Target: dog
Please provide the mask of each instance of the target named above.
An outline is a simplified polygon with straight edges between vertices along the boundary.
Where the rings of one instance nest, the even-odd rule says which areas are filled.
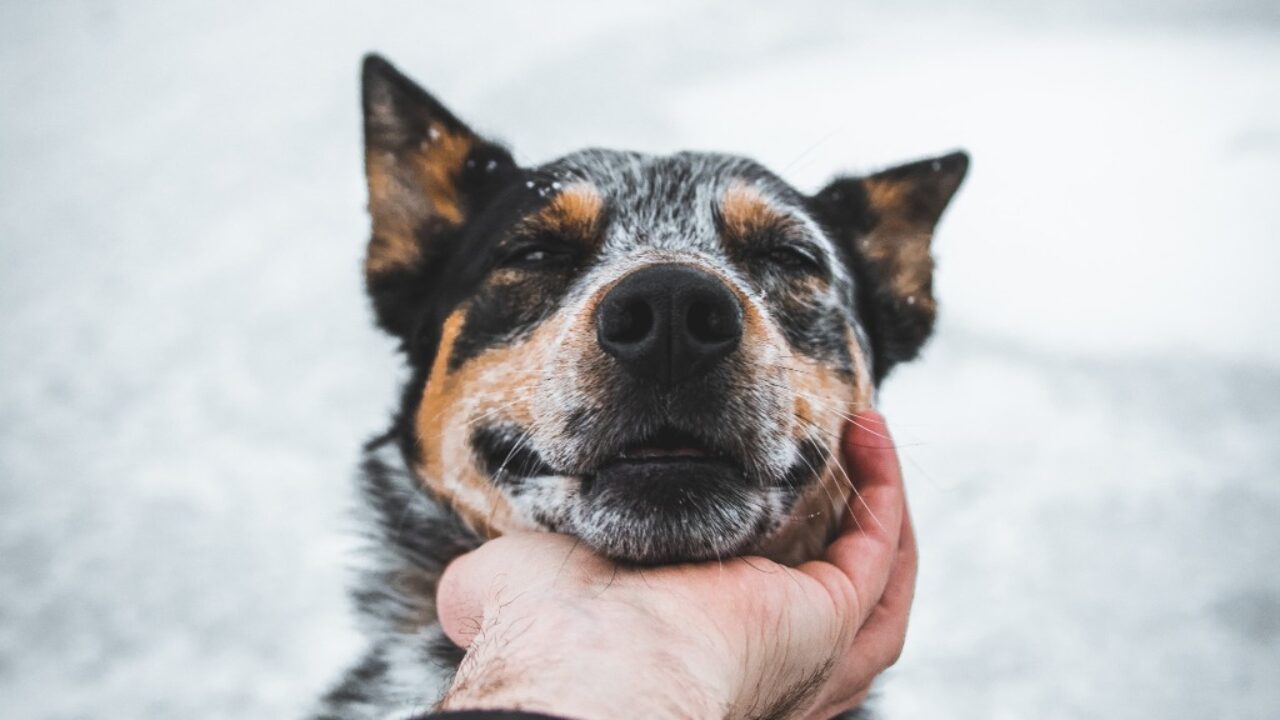
[[[915,358],[936,323],[931,240],[936,224],[967,173],[968,155],[957,152],[858,177],[840,177],[808,196],[750,159],[690,151],[662,157],[602,149],[585,149],[537,167],[521,167],[504,146],[479,136],[428,93],[379,56],[368,56],[362,67],[362,103],[371,236],[363,266],[376,323],[398,340],[411,372],[389,431],[367,444],[360,485],[370,518],[371,554],[354,594],[372,644],[367,654],[323,699],[319,718],[408,718],[431,708],[463,657],[438,628],[434,603],[436,583],[448,561],[495,536],[520,529],[573,534],[586,546],[621,563],[646,564],[704,561],[752,552],[792,565],[818,556],[833,535],[852,486],[838,459],[839,435],[851,413],[873,406],[876,389],[896,364]]]

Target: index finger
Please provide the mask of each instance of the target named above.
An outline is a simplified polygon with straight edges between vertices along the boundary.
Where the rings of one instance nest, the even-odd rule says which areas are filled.
[[[881,504],[888,504],[901,513],[902,477],[896,446],[883,415],[872,409],[853,414],[842,439],[843,458],[853,487],[849,497],[848,508],[843,523],[843,531],[860,528],[868,521],[877,527],[898,529],[897,517],[892,525],[878,515]]]
[[[864,620],[884,592],[899,544],[905,501],[901,470],[895,446],[883,416],[873,410],[856,413],[852,418],[843,438],[844,458],[852,484],[845,521],[840,536],[827,548],[825,559],[849,578],[858,596],[860,620]]]

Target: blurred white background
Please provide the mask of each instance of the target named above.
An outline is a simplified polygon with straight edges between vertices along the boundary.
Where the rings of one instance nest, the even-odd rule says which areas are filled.
[[[884,718],[1276,718],[1280,713],[1280,299],[1280,8],[1274,1],[1086,3],[794,3],[242,2],[196,3],[49,0],[0,4],[0,718],[292,717],[302,713],[361,647],[343,594],[354,541],[351,484],[359,442],[386,424],[401,371],[390,341],[374,331],[359,280],[366,230],[356,77],[361,53],[380,50],[479,128],[512,143],[521,162],[540,162],[590,143],[656,152],[712,148],[755,156],[807,191],[838,170],[860,170],[962,146],[974,155],[973,171],[938,234],[940,329],[923,360],[892,375],[881,398],[904,449],[924,560],[907,652],[880,687]]]

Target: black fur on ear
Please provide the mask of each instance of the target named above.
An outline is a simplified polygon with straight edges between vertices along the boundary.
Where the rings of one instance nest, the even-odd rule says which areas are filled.
[[[937,223],[966,174],[970,158],[962,151],[906,164],[863,177],[838,177],[811,199],[816,212],[848,256],[858,287],[858,311],[871,340],[874,379],[878,384],[897,363],[914,359],[933,330],[937,308],[932,285],[934,262],[929,246]]]
[[[511,183],[520,172],[506,148],[480,138],[437,100],[378,55],[368,55],[362,64],[362,98],[366,169],[372,230],[364,264],[366,284],[379,324],[408,345],[424,306],[439,283],[441,274],[469,222],[503,187]]]

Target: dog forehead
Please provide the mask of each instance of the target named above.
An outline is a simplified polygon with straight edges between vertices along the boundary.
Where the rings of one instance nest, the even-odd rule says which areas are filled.
[[[781,208],[794,207],[795,192],[757,163],[745,158],[719,154],[686,152],[662,157],[633,152],[592,149],[578,152],[551,163],[541,170],[563,183],[584,183],[599,194],[608,213],[608,232],[602,249],[606,252],[627,252],[641,247],[675,251],[696,251],[708,254],[719,254],[723,251],[715,226],[715,212],[731,189],[749,188],[762,203]]]

